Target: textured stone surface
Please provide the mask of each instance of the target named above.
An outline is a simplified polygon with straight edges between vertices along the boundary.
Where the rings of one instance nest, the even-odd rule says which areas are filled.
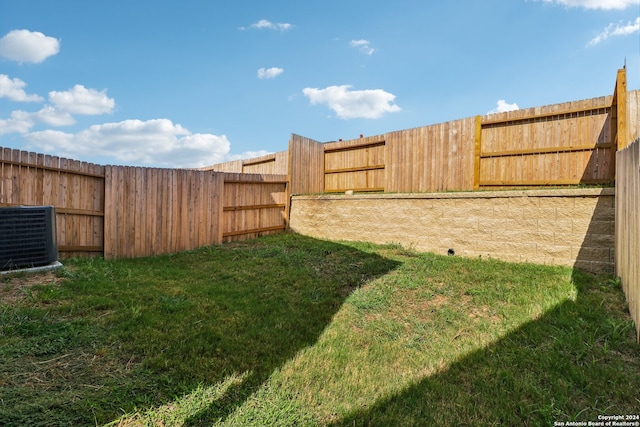
[[[595,272],[613,270],[614,229],[614,189],[575,189],[571,190],[549,190],[460,193],[364,194],[346,195],[296,196],[292,198],[290,225],[292,231],[309,236],[334,240],[367,241],[378,243],[395,243],[418,250],[446,254],[449,248],[454,249],[457,255],[471,257],[490,257],[510,261],[572,266]]]

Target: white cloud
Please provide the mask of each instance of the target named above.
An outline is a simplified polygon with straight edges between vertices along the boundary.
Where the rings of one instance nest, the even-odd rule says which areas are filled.
[[[518,110],[519,108],[517,104],[516,103],[510,104],[509,104],[504,100],[502,99],[497,101],[497,105],[496,108],[488,112],[487,114],[492,114],[505,112]]]
[[[272,79],[276,77],[284,72],[284,69],[275,67],[274,67],[266,69],[267,68],[260,68],[257,73],[259,79]]]
[[[286,31],[292,29],[294,25],[287,23],[273,23],[265,19],[261,19],[256,23],[252,24],[248,27],[240,27],[241,30],[252,29],[266,29],[280,31]]]
[[[312,88],[307,88],[303,89],[303,94],[310,99],[311,104],[325,104],[336,113],[338,117],[343,119],[362,118],[380,118],[384,113],[400,111],[400,107],[394,104],[395,95],[379,89],[371,90],[350,91],[350,85],[343,85],[339,86],[330,86],[324,89]]]
[[[45,123],[52,126],[68,126],[72,125],[77,122],[69,112],[59,110],[54,107],[49,105],[45,105],[41,110],[35,113],[31,113],[31,117],[38,122]]]
[[[610,37],[623,36],[629,35],[640,32],[640,16],[635,21],[631,21],[624,25],[619,25],[611,24],[606,27],[604,31],[599,34],[587,43],[587,47],[591,47],[596,45]]]
[[[44,123],[51,126],[67,126],[75,124],[76,121],[70,113],[59,110],[49,105],[45,105],[42,109],[36,112],[28,112],[20,110],[13,111],[10,118],[5,120],[0,119],[0,134],[11,133],[20,133],[24,134],[30,131],[31,128],[38,123]]]
[[[93,89],[87,89],[80,84],[71,89],[63,92],[49,91],[49,100],[54,105],[44,105],[38,112],[13,111],[10,119],[0,120],[0,134],[15,132],[26,133],[37,123],[42,123],[52,126],[68,126],[77,123],[72,114],[96,115],[112,112],[115,105],[114,100],[106,96],[106,90],[100,91]],[[18,101],[44,101],[41,97],[34,95],[27,95],[22,89],[26,84],[18,79],[10,79],[4,75],[0,75],[0,98],[5,97]]]
[[[74,158],[85,158],[97,157],[113,159],[116,164],[136,165],[160,167],[200,167],[222,162],[229,150],[230,143],[225,135],[219,136],[211,134],[193,134],[179,124],[173,124],[169,119],[156,119],[147,121],[133,120],[95,125],[74,134],[51,130],[28,133],[23,136],[38,149],[48,152],[55,152],[59,155]]]
[[[20,63],[28,62],[33,63],[40,63],[50,56],[56,55],[59,52],[60,44],[58,40],[52,37],[46,36],[42,33],[38,32],[32,32],[28,30],[13,30],[0,39],[0,56]]]
[[[72,134],[54,130],[46,130],[44,131],[28,133],[24,135],[25,139],[32,143],[37,148],[47,153],[57,153],[55,154],[62,157],[79,158],[74,154],[79,151],[74,150],[74,135]]]
[[[29,131],[35,124],[33,119],[32,114],[27,112],[18,110],[11,113],[11,117],[8,119],[0,119],[0,135],[8,133],[25,133]]]
[[[617,10],[623,10],[630,6],[636,5],[640,4],[640,0],[543,0],[544,2],[558,4],[568,7],[580,7],[588,9]]]
[[[372,55],[375,51],[375,49],[370,46],[370,42],[367,40],[361,39],[359,40],[353,40],[350,42],[350,46],[354,48],[358,48],[360,52],[361,52],[368,55]]]
[[[115,105],[114,98],[109,98],[106,94],[106,90],[98,91],[94,89],[87,89],[82,85],[75,85],[71,90],[61,92],[53,91],[49,92],[49,100],[58,108],[73,114],[96,115],[108,113],[112,112]]]
[[[26,83],[18,78],[10,78],[4,74],[0,74],[0,98],[5,97],[12,101],[23,102],[39,102],[43,101],[43,98],[37,95],[28,95],[24,90]]]

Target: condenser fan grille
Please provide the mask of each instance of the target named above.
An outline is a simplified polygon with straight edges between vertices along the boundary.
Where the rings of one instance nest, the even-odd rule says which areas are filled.
[[[45,207],[10,207],[0,208],[0,270],[5,270],[46,265],[57,261],[57,253],[55,227],[55,209],[49,205]]]

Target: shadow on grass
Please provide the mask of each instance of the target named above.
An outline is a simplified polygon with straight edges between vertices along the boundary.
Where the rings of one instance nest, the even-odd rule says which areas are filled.
[[[208,425],[225,418],[248,398],[272,373],[305,347],[313,345],[353,290],[398,266],[397,262],[353,247],[296,235],[278,235],[172,255],[120,261],[78,260],[73,262],[72,273],[64,285],[72,296],[55,306],[43,307],[47,313],[31,323],[38,325],[43,321],[64,324],[71,315],[82,318],[75,329],[92,331],[81,343],[67,344],[41,355],[14,352],[11,363],[44,367],[38,380],[47,379],[46,387],[10,383],[3,396],[8,407],[0,408],[0,422],[3,414],[8,425],[32,424],[91,425],[107,423],[122,415],[167,405],[204,387],[219,386],[231,377],[239,378],[207,406],[196,408],[183,424],[189,426]],[[15,339],[28,339],[22,329],[14,328]],[[44,342],[51,339],[43,331],[37,339]]]
[[[187,419],[184,426],[208,425],[217,420],[223,419],[244,402],[273,372],[305,347],[313,345],[353,290],[398,266],[397,262],[347,246],[297,235],[289,235],[262,239],[244,244],[236,243],[239,269],[230,280],[221,280],[229,288],[230,300],[226,303],[218,300],[214,303],[220,310],[206,321],[215,323],[215,339],[210,348],[203,349],[203,362],[210,364],[213,355],[216,365],[207,377],[197,379],[214,385],[229,375],[248,373],[241,382],[229,388],[222,397]],[[191,376],[202,368],[193,365],[194,373],[184,373]],[[221,278],[227,276],[230,272],[220,272]],[[174,357],[181,358],[181,353],[177,352]],[[179,347],[183,344],[176,341],[175,346]]]
[[[540,318],[523,325],[493,344],[469,354],[436,375],[426,377],[398,394],[374,404],[366,409],[349,414],[332,426],[356,426],[499,425],[551,425],[572,420],[598,421],[598,415],[637,414],[640,400],[631,390],[638,390],[640,386],[640,346],[636,345],[633,325],[628,315],[624,298],[616,281],[584,273],[576,269],[572,277],[578,294],[575,300],[567,300],[544,314]]]

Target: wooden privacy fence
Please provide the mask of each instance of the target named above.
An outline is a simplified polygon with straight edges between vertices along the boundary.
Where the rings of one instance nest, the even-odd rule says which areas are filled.
[[[616,161],[617,172],[615,206],[615,263],[616,275],[620,278],[629,306],[629,310],[636,326],[638,342],[640,342],[640,211],[640,138],[625,149],[618,151]]]
[[[473,189],[473,174],[475,118],[460,120],[352,140],[326,143],[324,144],[293,134],[290,143],[290,173],[292,194],[353,191],[366,192],[382,191],[389,192],[435,192]]]
[[[106,166],[105,204],[107,208],[105,218],[105,258],[124,258],[171,253],[248,237],[287,229],[287,185],[285,176],[210,172],[206,171],[131,167]]]
[[[474,176],[475,189],[510,186],[555,186],[585,184],[609,184],[615,181],[615,152],[627,145],[629,130],[637,132],[637,127],[627,129],[629,103],[627,102],[626,69],[619,69],[613,96],[597,98],[486,116],[477,118],[476,131],[476,156]],[[638,111],[635,92],[632,99],[634,111]]]
[[[0,148],[0,206],[17,206],[21,205],[56,206],[56,225],[58,250],[66,256],[72,256],[103,252],[105,206],[104,205],[105,173],[104,166],[47,155],[4,148]]]
[[[220,215],[219,200],[222,186],[219,182],[222,175],[206,174],[197,171],[130,167],[106,166],[105,203],[109,211],[105,218],[105,243],[104,254],[105,258],[128,258],[139,256],[155,255],[168,252],[176,252],[219,242],[220,235],[215,218]]]
[[[611,97],[572,102],[481,117],[476,120],[480,128],[476,151],[475,189],[510,186],[553,186],[587,184],[604,184],[613,182],[615,178],[614,158],[616,150],[613,140],[615,133],[611,112]]]
[[[589,184],[612,184],[615,179],[615,152],[639,135],[638,121],[628,119],[638,117],[639,91],[626,92],[626,69],[618,71],[613,95],[585,100],[462,119],[454,121],[345,141],[323,143],[294,134],[289,141],[289,172],[292,194],[354,191],[419,192],[462,191],[513,187],[524,188]]]
[[[286,230],[288,215],[288,189],[286,175],[267,175],[212,172],[208,171],[112,166],[102,166],[34,153],[0,148],[0,206],[54,206],[56,210],[56,222],[58,249],[62,257],[102,254],[107,258],[136,257],[173,252]]]

